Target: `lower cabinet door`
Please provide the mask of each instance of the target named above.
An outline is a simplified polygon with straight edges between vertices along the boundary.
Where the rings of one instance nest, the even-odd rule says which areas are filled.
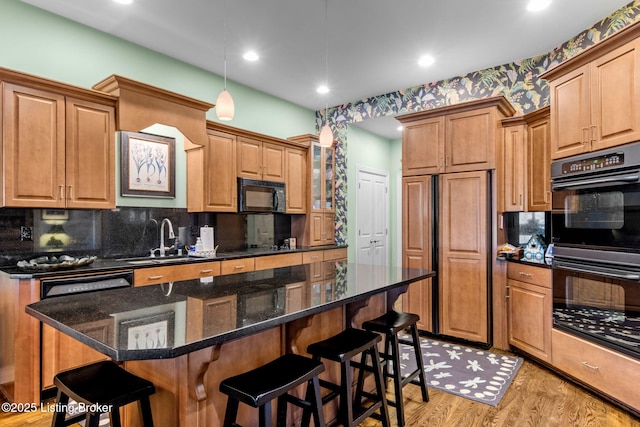
[[[508,313],[509,343],[514,346],[545,362],[551,362],[552,298],[552,293],[551,289],[512,280],[508,280]]]

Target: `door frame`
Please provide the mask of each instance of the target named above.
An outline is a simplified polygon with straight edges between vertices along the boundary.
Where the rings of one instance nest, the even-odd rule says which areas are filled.
[[[360,180],[361,174],[376,175],[384,178],[386,191],[384,200],[385,220],[385,228],[386,232],[384,237],[385,241],[386,261],[387,266],[390,262],[389,235],[390,194],[389,191],[389,172],[387,171],[373,168],[367,166],[357,165],[356,168],[356,183],[359,184]],[[357,232],[359,229],[359,216],[360,206],[358,206],[360,198],[359,195],[360,189],[357,184],[356,190],[355,216],[356,228],[356,243],[357,241]],[[356,247],[356,263],[358,262],[359,252]]]

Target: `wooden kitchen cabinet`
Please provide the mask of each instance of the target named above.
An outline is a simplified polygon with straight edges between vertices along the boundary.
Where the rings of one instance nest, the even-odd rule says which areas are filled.
[[[308,206],[307,215],[292,217],[292,234],[297,237],[300,245],[305,246],[331,245],[335,243],[335,147],[320,147],[318,136],[309,134],[290,138],[289,140],[309,145],[307,174],[308,190],[307,202]]]
[[[402,240],[402,248],[403,266],[410,268],[421,268],[427,270],[432,270],[432,225],[433,221],[432,192],[432,176],[405,177],[402,182],[403,192],[402,223],[407,225],[403,227]],[[410,285],[407,292],[402,296],[403,310],[416,314],[421,318],[417,326],[419,330],[433,332],[432,311],[432,303],[433,299],[432,284],[432,279],[430,278]]]
[[[526,205],[527,191],[526,184],[527,180],[526,167],[527,160],[526,151],[526,125],[521,117],[515,120],[511,119],[507,119],[503,121],[503,131],[504,133],[502,150],[503,160],[502,176],[503,180],[502,201],[502,212],[518,212],[526,210]]]
[[[284,182],[285,180],[285,146],[245,137],[238,137],[237,144],[237,176],[251,179]]]
[[[209,262],[198,262],[175,265],[166,265],[157,267],[137,268],[134,271],[134,286],[142,286],[186,280],[212,276],[217,276],[221,274],[221,261],[213,261]]]
[[[298,148],[288,147],[285,150],[285,178],[286,200],[286,213],[291,214],[302,214],[306,213],[308,209],[307,176],[307,150]]]
[[[75,368],[102,360],[109,360],[107,356],[57,330],[47,325],[42,324],[41,380],[42,390],[54,387],[53,379],[56,374],[62,371]],[[104,342],[110,342],[114,336],[114,323],[112,318],[86,323],[79,327],[86,333]]]
[[[34,78],[33,86],[3,82],[2,124],[4,129],[3,142],[4,207],[68,208],[79,209],[110,209],[115,207],[115,98],[89,91],[67,90],[59,85],[49,88],[44,80],[40,86]]]
[[[198,145],[190,143],[185,140],[185,149],[187,156],[187,177],[189,185],[187,187],[187,207],[190,212],[237,212],[236,144],[236,136],[232,134],[210,129],[207,129],[207,145]]]
[[[440,201],[439,252],[440,258],[438,271],[439,281],[440,334],[489,344],[489,293],[488,270],[489,245],[487,243],[488,235],[488,171],[480,171],[440,175]]]
[[[637,391],[637,386],[640,381],[640,364],[638,360],[605,348],[559,330],[552,329],[552,363],[554,367],[567,374],[589,388],[598,390],[621,403],[635,409],[640,408],[640,395]]]
[[[403,176],[408,176],[452,172],[459,172],[492,169],[496,167],[496,144],[502,136],[498,134],[497,124],[502,119],[513,115],[515,111],[504,96],[471,101],[449,106],[398,116],[397,118],[403,125]]]
[[[551,173],[550,169],[551,163],[551,138],[550,107],[545,107],[525,116],[525,120],[527,124],[527,211],[531,212],[538,211],[551,211],[551,186],[550,179]]]
[[[550,130],[549,107],[545,107],[523,116],[508,118],[502,121],[504,135],[499,156],[498,210],[502,212],[547,211],[551,209],[550,175]]]
[[[598,150],[640,140],[640,40],[636,39],[640,33],[638,26],[632,26],[606,39],[542,75],[543,79],[549,80],[551,113],[551,158],[555,159]]]
[[[507,292],[508,322],[508,336],[509,344],[545,362],[550,363],[552,356],[551,350],[552,328],[552,303],[551,270],[547,268],[509,262],[507,268]]]

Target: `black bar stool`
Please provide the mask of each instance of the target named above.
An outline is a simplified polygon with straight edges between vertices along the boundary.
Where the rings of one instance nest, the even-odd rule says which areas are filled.
[[[319,373],[324,372],[324,366],[321,362],[295,354],[286,354],[270,362],[250,371],[223,380],[220,385],[220,391],[228,396],[224,422],[224,427],[239,426],[235,423],[240,402],[259,409],[259,427],[267,427],[272,425],[271,401],[277,397],[277,426],[286,426],[286,420],[287,402],[303,408],[304,421],[303,425],[308,426],[311,414],[314,418],[315,427],[325,427],[318,377]],[[306,396],[304,400],[288,393],[305,381],[307,385]]]
[[[411,313],[399,312],[391,310],[381,316],[362,324],[363,329],[384,334],[385,338],[385,349],[381,356],[384,361],[384,377],[393,379],[395,400],[389,400],[389,405],[396,407],[396,411],[398,426],[404,426],[404,408],[402,392],[403,387],[418,377],[418,383],[421,388],[423,402],[429,402],[428,390],[426,383],[423,358],[420,345],[420,341],[417,329],[418,315]],[[415,354],[417,368],[402,379],[400,367],[400,344],[412,346]],[[411,340],[400,339],[397,334],[409,328]],[[393,373],[389,373],[389,362],[393,363]]]
[[[52,422],[52,427],[60,427],[72,425],[86,418],[86,427],[98,427],[100,415],[109,412],[112,427],[121,427],[119,410],[121,406],[137,401],[141,410],[144,427],[153,427],[149,396],[155,393],[155,387],[151,382],[126,371],[111,361],[103,361],[58,373],[54,378],[54,384],[58,390],[57,395],[56,410]],[[84,405],[88,410],[88,412],[66,417],[66,409],[70,398]]]
[[[346,427],[354,427],[360,424],[366,417],[373,417],[378,409],[380,410],[380,418],[384,427],[390,426],[390,424],[381,363],[377,345],[381,340],[380,335],[375,333],[353,328],[349,328],[336,335],[325,340],[311,344],[307,347],[307,351],[316,361],[322,358],[340,363],[341,367],[341,377],[340,384],[336,384],[320,379],[320,385],[331,392],[322,398],[323,405],[339,396],[340,401],[338,421]],[[374,373],[376,388],[376,394],[363,392],[360,384],[354,398],[352,389],[353,383],[353,374],[352,367],[358,368],[360,373],[366,371]],[[367,407],[362,406],[363,398],[367,398],[372,405]],[[358,355],[362,355],[359,363],[352,359]],[[370,357],[370,364],[367,363],[367,357]]]

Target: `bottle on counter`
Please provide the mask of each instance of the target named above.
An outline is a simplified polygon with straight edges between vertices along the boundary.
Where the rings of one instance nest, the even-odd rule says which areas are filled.
[[[201,254],[203,251],[204,253],[204,245],[202,240],[201,237],[198,237],[196,241],[195,248],[195,253],[197,254]]]

